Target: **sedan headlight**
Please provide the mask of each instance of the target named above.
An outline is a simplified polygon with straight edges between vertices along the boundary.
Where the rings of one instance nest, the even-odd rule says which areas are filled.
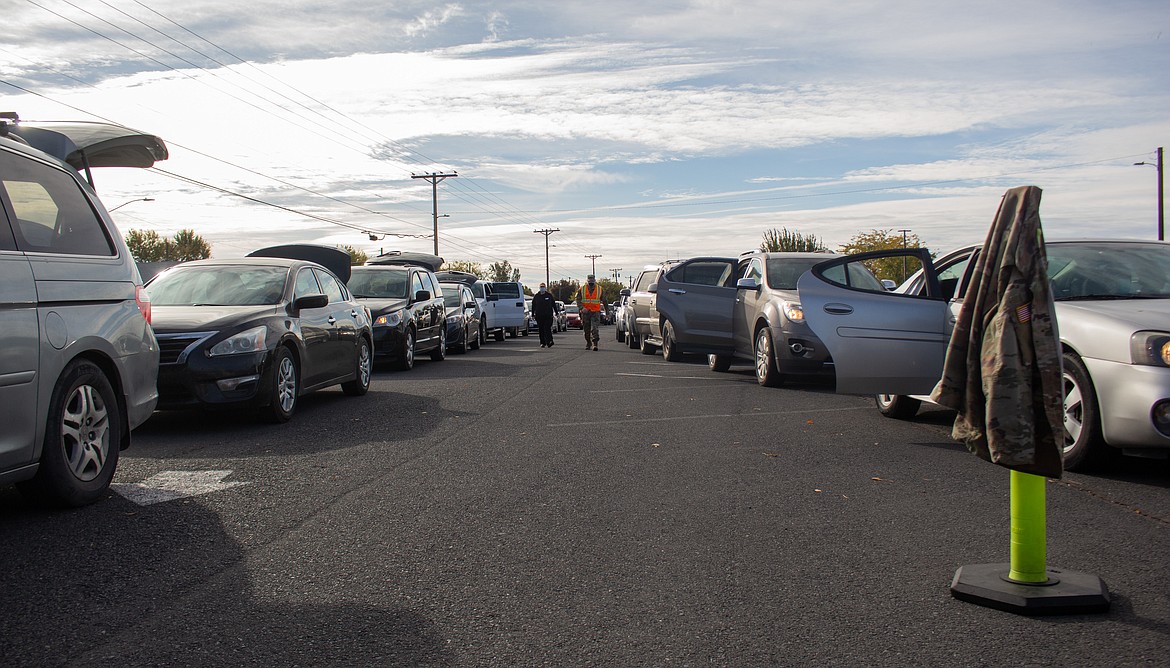
[[[227,355],[251,353],[260,352],[266,350],[267,327],[262,325],[236,334],[216,344],[208,350],[208,355],[212,357]]]
[[[396,327],[404,320],[404,310],[400,309],[389,313],[378,316],[374,321],[374,326],[385,326]]]
[[[804,314],[801,304],[793,302],[783,302],[783,311],[786,318],[790,321],[796,323],[802,323],[804,320]]]
[[[1170,366],[1170,333],[1158,331],[1138,331],[1131,336],[1131,357],[1134,364],[1158,366]]]

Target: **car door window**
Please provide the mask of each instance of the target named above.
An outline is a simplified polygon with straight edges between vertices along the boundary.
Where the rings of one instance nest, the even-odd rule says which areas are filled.
[[[345,296],[337,279],[330,273],[318,270],[314,270],[317,279],[322,288],[323,292],[327,295],[331,304],[345,301]]]
[[[420,274],[423,284],[423,289],[427,290],[431,293],[432,298],[441,297],[444,293],[442,288],[437,281],[434,281],[429,273],[422,273]]]
[[[836,285],[869,292],[887,292],[884,286],[861,261],[840,263],[827,269],[823,272],[824,279]]]
[[[412,300],[419,292],[425,290],[423,285],[422,278],[419,272],[412,272],[411,281],[411,285],[410,296]]]
[[[724,285],[732,271],[732,265],[726,261],[696,261],[682,264],[666,274],[666,279],[674,283],[682,283],[698,285],[717,286]]]
[[[741,278],[754,278],[757,282],[757,284],[762,284],[763,280],[762,266],[758,259],[752,259],[743,270]]]
[[[13,225],[17,246],[21,251],[79,255],[114,256],[115,252],[109,234],[78,183],[68,173],[31,160],[22,159],[0,152],[0,182],[6,194],[16,218]]]
[[[294,300],[305,296],[323,293],[310,268],[303,268],[298,272],[294,292]]]
[[[650,284],[654,282],[658,272],[657,270],[643,271],[638,279],[635,289],[635,291],[646,292]]]

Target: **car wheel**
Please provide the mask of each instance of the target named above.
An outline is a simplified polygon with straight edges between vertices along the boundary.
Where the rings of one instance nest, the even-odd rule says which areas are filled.
[[[430,354],[431,361],[442,361],[446,359],[447,340],[446,333],[446,326],[440,329],[439,340],[437,347],[432,350]]]
[[[37,473],[33,479],[18,483],[19,490],[33,500],[57,506],[74,507],[90,504],[100,499],[106,492],[116,469],[121,445],[123,424],[118,410],[117,396],[105,373],[93,363],[83,360],[74,360],[64,369],[51,395],[42,455]]]
[[[657,351],[657,347],[647,342],[646,337],[642,337],[640,341],[640,350],[642,354],[647,355],[654,355]]]
[[[731,355],[722,355],[710,354],[708,357],[708,361],[709,369],[715,372],[724,372],[728,371],[731,365],[732,359]]]
[[[1064,468],[1073,471],[1087,471],[1104,464],[1113,452],[1104,442],[1101,431],[1098,406],[1093,385],[1083,362],[1075,355],[1067,353],[1063,357],[1063,412],[1064,434],[1063,448]]]
[[[671,362],[677,362],[682,360],[682,353],[678,352],[677,342],[675,339],[672,325],[669,321],[664,324],[662,338],[663,338],[662,351],[665,360]]]
[[[296,363],[287,347],[278,346],[275,353],[273,378],[269,391],[269,403],[264,412],[264,417],[272,422],[279,423],[287,422],[295,412],[299,391],[299,375]]]
[[[505,331],[502,327],[496,331],[495,338],[496,342],[504,341],[505,337]]]
[[[356,375],[354,380],[346,382],[341,385],[343,392],[349,396],[361,396],[367,393],[371,382],[372,362],[371,347],[368,340],[364,337],[360,337],[356,352]]]
[[[763,327],[757,334],[755,348],[755,365],[757,381],[760,385],[768,387],[777,387],[783,384],[783,380],[777,366],[773,342],[769,329]]]
[[[400,370],[405,371],[413,369],[415,358],[415,333],[413,327],[408,327],[404,333],[403,338],[398,353],[398,357],[396,366]]]
[[[477,330],[476,339],[470,343],[469,346],[471,350],[479,350],[485,337],[485,333],[482,324],[481,324]]]
[[[908,419],[916,416],[922,401],[903,395],[879,394],[875,396],[875,403],[880,413],[885,416],[896,419]]]
[[[529,329],[527,326],[522,329],[521,334],[521,335],[525,337],[529,336]]]
[[[454,351],[457,354],[466,354],[470,348],[470,330],[465,326],[463,329],[462,341],[456,345]]]
[[[639,339],[636,334],[632,331],[627,333],[626,340],[627,344],[630,349],[639,349]]]

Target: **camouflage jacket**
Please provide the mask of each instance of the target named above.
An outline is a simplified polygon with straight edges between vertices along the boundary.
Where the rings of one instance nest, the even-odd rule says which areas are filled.
[[[1047,269],[1047,261],[1038,209],[1042,190],[1034,186],[1008,189],[978,259],[949,343],[942,378],[932,393],[932,400],[959,411],[951,434],[983,459],[1018,471],[1056,478],[1061,477],[1063,436],[1061,354]]]

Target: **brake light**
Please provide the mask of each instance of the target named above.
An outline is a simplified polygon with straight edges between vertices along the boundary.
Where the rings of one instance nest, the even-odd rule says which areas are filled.
[[[148,294],[144,289],[142,285],[136,285],[135,298],[136,304],[148,325],[151,324],[152,316],[151,302]]]

